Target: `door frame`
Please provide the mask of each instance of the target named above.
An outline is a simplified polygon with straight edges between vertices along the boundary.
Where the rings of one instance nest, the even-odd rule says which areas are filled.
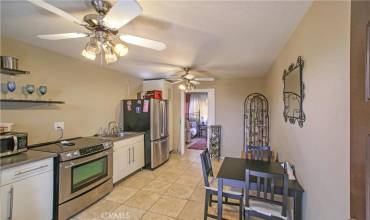
[[[207,125],[214,125],[215,123],[215,90],[216,89],[213,88],[209,89],[195,89],[188,92],[191,93],[207,93],[208,103],[208,120]],[[180,100],[180,147],[179,152],[184,155],[185,149],[185,93],[188,93],[184,91],[181,91]],[[209,132],[207,132],[207,140],[209,140]],[[209,148],[209,141],[207,141],[207,148]]]

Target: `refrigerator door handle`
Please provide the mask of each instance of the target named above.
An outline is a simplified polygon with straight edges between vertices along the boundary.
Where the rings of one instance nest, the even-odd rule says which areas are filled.
[[[165,108],[164,101],[161,101],[160,104],[161,104],[161,108],[162,118],[161,123],[162,121],[161,126],[161,137],[163,137],[165,135],[164,132],[165,134],[164,129],[164,121],[166,120],[165,117]]]

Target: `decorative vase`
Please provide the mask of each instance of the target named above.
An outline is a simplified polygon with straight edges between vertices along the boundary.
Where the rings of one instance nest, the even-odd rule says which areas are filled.
[[[13,92],[16,90],[16,83],[13,81],[8,81],[7,83],[7,87],[8,91]]]
[[[42,96],[45,95],[47,92],[47,86],[40,85],[38,89],[38,90],[41,96],[42,94]]]

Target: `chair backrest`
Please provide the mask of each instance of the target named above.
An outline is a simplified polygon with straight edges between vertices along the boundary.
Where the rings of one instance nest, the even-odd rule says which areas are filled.
[[[204,181],[205,186],[208,187],[210,186],[208,177],[210,176],[213,177],[213,173],[211,161],[210,156],[208,149],[206,149],[200,154],[201,158],[202,169]]]
[[[266,161],[271,162],[272,158],[272,152],[269,147],[249,147],[250,157],[251,160],[255,160]],[[249,159],[248,156],[247,159]]]
[[[245,174],[245,191],[244,195],[245,201],[245,206],[249,207],[249,199],[253,198],[252,199],[268,203],[282,206],[282,211],[281,215],[287,217],[288,189],[288,177],[287,173],[281,174],[274,174],[254,171],[246,169]],[[282,191],[276,189],[276,183],[282,183]],[[250,190],[254,190],[256,188],[257,190],[256,196],[249,194]],[[280,201],[276,199],[275,193],[281,195],[282,192],[282,198]],[[255,185],[257,187],[251,187]]]

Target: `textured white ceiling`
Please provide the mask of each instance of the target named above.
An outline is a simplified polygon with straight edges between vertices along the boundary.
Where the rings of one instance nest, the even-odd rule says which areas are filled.
[[[178,71],[183,66],[193,66],[199,70],[206,71],[212,76],[219,78],[239,78],[264,75],[269,69],[280,50],[284,45],[311,4],[310,1],[167,1],[139,1],[144,10],[143,14],[122,28],[119,32],[132,34],[161,41],[167,44],[167,49],[163,51],[156,51],[129,45],[129,54],[115,63],[106,67],[134,75],[141,78],[160,78]],[[1,35],[28,43],[89,62],[80,55],[87,39],[81,39],[61,40],[57,42],[38,39],[37,34],[47,34],[85,31],[84,29],[25,1],[5,1],[1,0]],[[58,0],[60,1],[47,1],[81,19],[90,12],[94,12],[88,1]],[[99,60],[96,64],[101,65]]]

